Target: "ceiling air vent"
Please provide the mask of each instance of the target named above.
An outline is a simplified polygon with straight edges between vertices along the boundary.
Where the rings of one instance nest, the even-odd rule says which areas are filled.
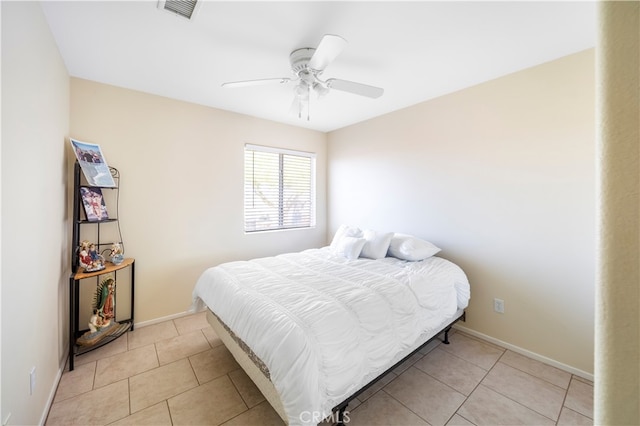
[[[196,13],[199,8],[201,1],[195,0],[158,0],[158,8],[160,9],[185,18],[191,20],[194,18]]]

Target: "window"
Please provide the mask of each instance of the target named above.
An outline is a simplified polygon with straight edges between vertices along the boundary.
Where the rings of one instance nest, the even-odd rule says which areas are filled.
[[[244,201],[245,232],[315,227],[315,154],[251,145],[245,145],[245,178]]]

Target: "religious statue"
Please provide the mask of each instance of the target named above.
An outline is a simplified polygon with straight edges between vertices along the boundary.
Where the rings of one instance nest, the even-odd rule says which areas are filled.
[[[104,280],[99,289],[100,297],[97,309],[101,314],[105,321],[110,321],[114,316],[115,301],[114,299],[115,285],[115,281],[111,278],[107,278],[109,279]]]
[[[98,253],[96,249],[96,245],[86,240],[83,240],[78,248],[79,262],[80,266],[84,268],[88,272],[92,272],[101,270],[105,268],[103,256]]]
[[[122,263],[124,259],[123,249],[121,243],[117,243],[117,242],[112,244],[109,255],[110,259],[113,264],[118,265]]]
[[[94,296],[93,311],[88,324],[89,330],[76,341],[80,345],[92,345],[119,330],[122,325],[115,321],[115,289],[116,285],[115,281],[112,277],[108,276],[98,285]]]

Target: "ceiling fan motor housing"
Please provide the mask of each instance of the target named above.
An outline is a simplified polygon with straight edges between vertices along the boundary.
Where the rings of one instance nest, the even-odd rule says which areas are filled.
[[[314,53],[316,49],[314,48],[301,48],[293,51],[290,55],[290,62],[293,72],[297,75],[302,71],[308,69],[308,64]]]

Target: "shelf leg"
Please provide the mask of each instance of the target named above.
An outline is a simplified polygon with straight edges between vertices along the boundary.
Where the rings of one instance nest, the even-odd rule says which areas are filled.
[[[69,313],[70,311],[69,326],[69,372],[74,370],[75,335],[76,321],[75,311],[76,311],[75,305],[76,301],[75,290],[75,281],[72,276],[70,279],[69,295],[70,299]]]

